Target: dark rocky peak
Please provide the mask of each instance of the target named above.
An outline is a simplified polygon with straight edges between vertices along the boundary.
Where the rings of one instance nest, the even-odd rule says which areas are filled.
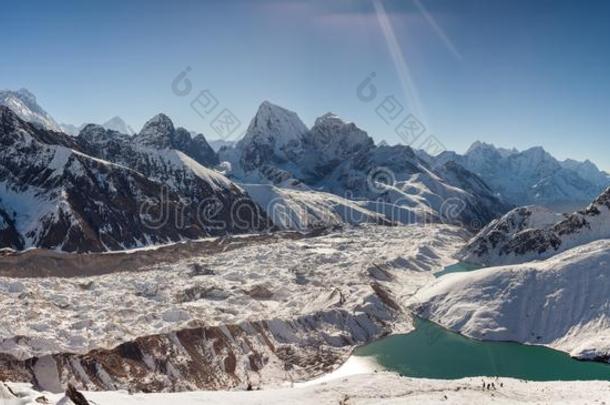
[[[282,108],[265,100],[259,107],[255,116],[250,123],[245,136],[239,143],[242,147],[246,147],[251,144],[268,145],[277,152],[290,142],[299,141],[302,136],[307,132],[307,128],[295,112]]]
[[[163,149],[171,148],[173,139],[175,135],[175,129],[172,121],[167,115],[160,113],[146,122],[139,134],[135,136],[136,141],[143,145]]]
[[[366,149],[370,149],[374,147],[374,143],[373,139],[369,137],[367,133],[359,128],[353,122],[346,122],[333,113],[327,113],[317,119],[313,127],[306,136],[307,142],[319,149],[325,149],[330,148],[332,152],[338,153],[340,158],[342,154]]]
[[[127,138],[126,136],[116,131],[109,130],[100,125],[94,124],[87,124],[79,133],[78,137],[86,141],[91,142],[107,142],[114,139],[121,138]]]
[[[192,140],[192,149],[193,155],[191,156],[195,160],[204,165],[209,166],[214,166],[220,163],[217,153],[213,149],[202,134],[197,134]]]

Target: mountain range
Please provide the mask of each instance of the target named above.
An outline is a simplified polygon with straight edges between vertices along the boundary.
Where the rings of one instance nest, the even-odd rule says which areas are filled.
[[[103,125],[89,124],[81,126],[73,137],[61,132],[60,125],[36,103],[36,98],[26,90],[2,92],[2,123],[0,139],[4,146],[0,159],[0,239],[2,246],[17,249],[40,247],[71,251],[95,251],[116,250],[226,233],[259,231],[265,229],[306,230],[323,227],[369,223],[392,225],[433,222],[454,223],[476,232],[507,212],[523,199],[538,198],[543,201],[569,197],[574,201],[585,200],[605,185],[608,177],[590,162],[558,161],[540,148],[519,152],[477,143],[463,156],[450,151],[434,157],[402,145],[377,144],[365,131],[331,113],[321,115],[309,129],[295,113],[266,101],[262,103],[251,121],[244,137],[236,143],[225,143],[216,151],[203,136],[175,126],[169,117],[160,113],[147,122],[139,133],[131,135],[124,121],[116,117]],[[161,215],[165,197],[171,214],[159,229],[151,229],[139,208],[155,200],[154,215]],[[232,206],[243,201],[248,208],[247,225],[237,226]],[[202,206],[212,202],[202,210],[227,224],[222,230],[197,220]]]
[[[572,248],[598,240],[610,238],[610,187],[601,194],[585,209],[569,214],[557,214],[545,208],[534,206],[521,207],[511,211],[502,217],[493,221],[476,235],[464,248],[459,256],[464,261],[488,265],[515,264],[522,263],[536,259],[544,259]]]
[[[175,130],[166,117],[158,116],[147,123],[138,137],[129,137],[92,125],[86,126],[77,138],[43,129],[22,120],[7,107],[0,106],[0,233],[1,246],[20,250],[33,247],[79,252],[115,250],[199,238],[210,235],[259,231],[270,226],[264,215],[240,188],[218,173],[199,164],[199,149],[188,150],[192,157],[177,149],[170,149],[168,143],[181,141],[177,134],[185,130]],[[237,201],[243,221],[238,227],[233,219]],[[202,218],[201,212],[211,209],[214,215]],[[223,227],[215,227],[212,221],[223,221]],[[101,158],[112,157],[112,162]]]
[[[610,175],[602,171],[590,161],[580,162],[570,159],[560,162],[541,147],[535,147],[522,151],[500,148],[481,142],[475,142],[463,156],[448,150],[435,158],[427,157],[433,166],[442,165],[449,161],[453,161],[479,176],[504,200],[515,205],[524,205],[533,204],[544,205],[554,208],[564,203],[581,203],[590,201],[610,185]]]
[[[474,174],[452,163],[433,169],[416,155],[411,147],[400,145],[394,146],[376,145],[371,137],[353,123],[345,121],[330,112],[317,119],[313,127],[309,128],[301,121],[297,114],[268,102],[263,102],[260,106],[245,135],[233,148],[222,149],[219,154],[220,160],[229,162],[230,169],[224,174],[242,183],[269,184],[314,192],[332,193],[344,199],[356,201],[371,211],[383,214],[390,222],[403,223],[420,222],[424,220],[458,222],[470,228],[478,228],[510,207],[494,196],[493,191]]]

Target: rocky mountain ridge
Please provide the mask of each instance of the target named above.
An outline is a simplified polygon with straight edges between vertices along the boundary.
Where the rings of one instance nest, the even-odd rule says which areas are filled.
[[[510,264],[523,263],[531,260],[544,259],[580,245],[586,244],[601,239],[610,238],[610,187],[593,201],[586,209],[569,214],[557,215],[546,209],[539,207],[523,207],[515,209],[499,219],[493,221],[471,240],[459,254],[460,260],[488,265]]]
[[[89,155],[91,143],[81,144],[82,139],[39,128],[22,120],[7,107],[0,107],[0,216],[2,220],[0,239],[4,241],[3,247],[19,249],[38,247],[79,252],[113,250],[201,237],[219,233],[245,232],[270,226],[264,215],[242,190],[221,175],[205,168],[181,152],[171,149],[164,150],[146,149],[128,161],[108,160]],[[213,227],[201,220],[201,202],[214,200],[215,214],[210,220],[222,220],[227,226],[223,229]],[[239,229],[232,220],[235,213],[230,212],[236,201],[243,202],[245,219],[250,220]],[[123,139],[114,132],[106,138]],[[166,188],[169,181],[173,187]]]

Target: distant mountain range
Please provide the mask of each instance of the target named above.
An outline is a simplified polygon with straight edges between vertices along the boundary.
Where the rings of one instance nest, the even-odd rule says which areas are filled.
[[[550,206],[555,206],[562,203],[578,203],[590,201],[610,185],[610,175],[598,169],[591,161],[579,162],[572,160],[558,161],[541,147],[536,147],[523,151],[504,149],[476,141],[463,156],[453,152],[445,152],[435,158],[426,157],[433,166],[442,165],[449,161],[453,161],[482,178],[503,200],[516,205],[538,204]]]
[[[0,91],[0,104],[10,108],[14,112],[22,119],[44,129],[65,133],[76,137],[82,129],[87,125],[85,124],[78,126],[72,124],[62,123],[57,123],[54,118],[39,105],[35,96],[26,89],[21,89],[17,91],[6,90]],[[116,116],[101,124],[104,128],[119,132],[123,134],[133,135],[135,132],[132,128],[128,126],[122,118]]]
[[[204,136],[174,126],[170,118],[161,113],[148,121],[138,134],[130,134],[130,128],[117,116],[103,125],[89,124],[70,129],[74,137],[62,133],[60,125],[36,103],[35,97],[26,90],[0,92],[2,102],[0,134],[3,149],[0,153],[0,247],[24,248],[40,247],[71,251],[94,251],[115,250],[224,233],[247,232],[272,228],[304,230],[338,225],[371,223],[391,225],[432,222],[451,222],[475,231],[509,211],[518,202],[533,199],[539,201],[583,201],[607,185],[608,176],[590,162],[558,161],[540,148],[519,152],[476,143],[464,156],[449,152],[433,157],[405,146],[377,145],[365,131],[331,113],[323,114],[310,129],[300,119],[297,114],[268,102],[262,103],[242,139],[238,143],[224,142],[208,143]],[[162,193],[168,193],[166,204],[186,218],[172,218],[157,229],[152,229],[137,208],[159,200]],[[196,205],[211,200],[221,203],[215,215],[227,223],[222,231],[197,221]],[[239,227],[230,208],[237,200],[249,205],[247,226]]]
[[[101,127],[110,130],[123,134],[134,135],[135,131],[128,125],[125,122],[122,118],[116,116],[101,124]],[[77,136],[81,131],[87,124],[82,124],[78,127],[72,124],[60,123],[61,131],[69,135]]]
[[[309,130],[297,114],[268,102],[263,102],[260,106],[245,135],[233,148],[220,150],[220,161],[229,161],[231,169],[225,174],[241,183],[268,183],[280,187],[287,187],[316,192],[332,193],[344,198],[357,201],[371,211],[383,214],[390,222],[403,223],[419,222],[427,218],[434,221],[451,221],[463,224],[470,228],[478,228],[509,208],[475,175],[454,164],[444,165],[434,170],[418,157],[409,146],[376,146],[372,138],[353,123],[347,122],[330,113],[321,116]],[[284,204],[283,208],[290,211],[290,204]]]
[[[557,214],[547,209],[534,206],[523,207],[512,210],[501,218],[493,221],[471,240],[459,255],[461,259],[467,262],[491,265],[517,264],[533,260],[544,259],[578,246],[586,244],[597,240],[610,238],[610,187],[602,193],[585,209],[569,214]]]
[[[29,122],[38,127],[54,131],[60,131],[62,130],[60,126],[53,118],[53,117],[40,107],[37,102],[36,97],[26,89],[21,89],[17,91],[5,90],[0,91],[0,105],[3,105],[9,108],[23,120]]]
[[[270,228],[271,224],[255,203],[240,188],[220,174],[203,166],[194,159],[202,159],[200,151],[209,152],[210,148],[189,137],[187,143],[182,143],[185,130],[175,128],[165,116],[158,116],[149,121],[137,137],[130,137],[92,125],[86,126],[77,138],[43,129],[22,120],[9,108],[0,105],[0,246],[19,250],[32,247],[78,252],[94,252],[123,249],[223,234],[259,231]],[[238,205],[240,222],[236,224],[234,208]],[[211,209],[214,215],[200,216]],[[222,221],[222,227],[214,226],[217,221]]]

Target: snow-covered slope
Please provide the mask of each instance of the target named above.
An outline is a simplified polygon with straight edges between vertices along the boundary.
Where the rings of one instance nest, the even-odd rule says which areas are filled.
[[[576,246],[591,242],[599,239],[610,238],[610,187],[584,210],[568,215],[557,215],[546,209],[538,207],[524,207],[513,210],[501,218],[492,222],[474,237],[459,254],[460,259],[467,262],[491,265],[522,263],[527,261],[546,258]]]
[[[188,156],[203,166],[215,166],[218,162],[217,156],[207,143],[202,134],[192,137],[190,133],[182,128],[174,128],[172,121],[163,114],[159,114],[147,122],[140,133],[132,137],[127,135],[92,124],[87,125],[81,132],[76,141],[90,154],[111,161],[120,163],[154,177],[163,177],[159,175],[155,175],[155,171],[165,170],[166,166],[161,163],[157,164],[149,159],[153,157],[157,158],[163,155],[174,155],[178,152]],[[211,170],[207,170],[212,176],[215,172]]]
[[[577,358],[610,360],[610,240],[601,240],[574,248],[544,261],[511,266],[489,268],[472,272],[448,274],[440,278],[433,284],[421,290],[414,299],[413,307],[419,315],[471,337],[490,340],[506,340],[545,345],[564,351]]]
[[[279,187],[269,184],[241,184],[248,194],[259,206],[263,208],[270,219],[279,228],[287,230],[307,230],[345,225],[345,224],[354,225],[368,223],[389,225],[393,223],[383,214],[368,209],[353,201],[348,200],[332,194],[306,189]]]
[[[605,173],[601,171],[591,162],[578,162],[569,160],[561,163],[539,146],[523,151],[511,150],[499,148],[489,144],[475,142],[463,156],[453,152],[445,152],[433,159],[435,165],[441,165],[449,161],[453,161],[478,175],[496,192],[507,201],[516,205],[539,204],[551,204],[589,201],[610,185],[610,177]]]
[[[23,120],[29,122],[47,130],[60,131],[62,130],[59,124],[54,120],[52,116],[42,109],[38,104],[35,96],[26,89],[21,89],[17,91],[4,90],[0,91],[0,104],[9,108]]]
[[[295,387],[265,387],[261,390],[202,391],[166,394],[168,393],[135,394],[122,392],[83,392],[84,397],[93,404],[108,405],[165,405],[169,404],[192,405],[225,405],[230,404],[289,405],[397,405],[401,404],[486,405],[491,403],[501,405],[529,404],[533,405],[550,404],[579,405],[584,404],[604,404],[610,396],[610,387],[606,381],[574,381],[536,382],[505,378],[468,378],[456,380],[438,380],[402,377],[394,373],[382,372],[375,369],[319,384]],[[63,394],[55,394],[37,390],[27,384],[6,383],[5,398],[21,405],[38,405],[42,397],[57,405],[72,405]],[[482,381],[488,384],[494,383],[494,389],[486,389],[481,386]]]

